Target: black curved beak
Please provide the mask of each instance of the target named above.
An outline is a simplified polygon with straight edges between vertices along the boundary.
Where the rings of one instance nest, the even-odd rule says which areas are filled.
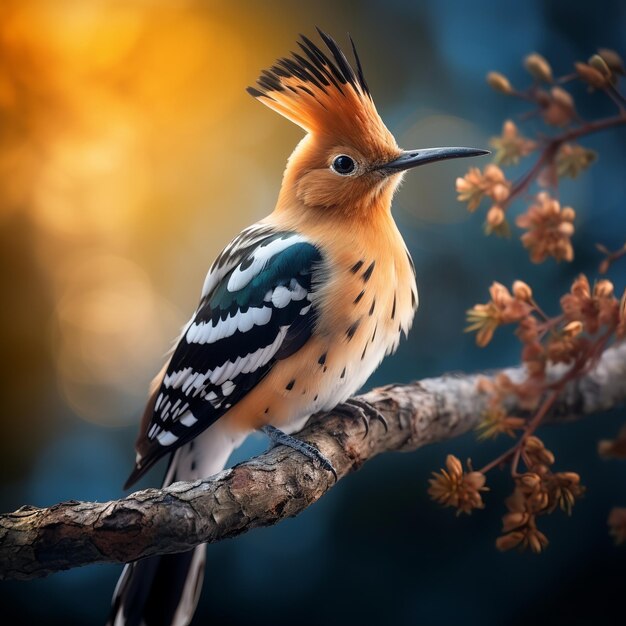
[[[441,147],[439,148],[433,148],[405,151],[397,158],[387,163],[383,164],[377,168],[390,174],[395,173],[440,160],[479,156],[490,154],[490,152],[486,150],[463,147]]]

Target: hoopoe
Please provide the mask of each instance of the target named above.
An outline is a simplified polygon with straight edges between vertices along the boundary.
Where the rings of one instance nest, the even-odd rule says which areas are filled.
[[[281,59],[258,78],[258,88],[247,88],[253,97],[301,127],[306,133],[288,160],[276,206],[269,216],[241,232],[214,261],[204,282],[199,306],[183,330],[173,353],[153,382],[136,445],[136,465],[125,486],[130,486],[164,455],[172,455],[164,484],[210,476],[223,468],[232,450],[253,430],[263,429],[275,443],[292,446],[331,471],[335,470],[320,452],[287,434],[299,431],[312,413],[344,407],[386,355],[395,351],[402,335],[410,330],[418,301],[414,264],[390,213],[392,198],[407,169],[444,159],[482,155],[487,151],[468,148],[437,148],[402,151],[377,113],[353,43],[356,72],[334,40],[319,30],[327,52],[302,35],[299,53]],[[111,625],[187,625],[193,616],[203,578],[205,545],[188,553],[149,558],[126,566],[114,593]],[[351,406],[364,417],[364,406]]]

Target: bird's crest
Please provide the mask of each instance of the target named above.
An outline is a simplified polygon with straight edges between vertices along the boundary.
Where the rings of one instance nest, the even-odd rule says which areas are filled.
[[[246,91],[269,107],[311,133],[332,133],[336,136],[351,139],[365,130],[386,138],[389,133],[377,112],[371,97],[353,41],[350,39],[356,63],[356,72],[338,45],[330,36],[317,29],[330,54],[325,53],[314,43],[302,34],[298,44],[302,53],[292,53],[291,58],[281,58],[268,70],[264,70],[258,80],[258,88],[250,87]]]

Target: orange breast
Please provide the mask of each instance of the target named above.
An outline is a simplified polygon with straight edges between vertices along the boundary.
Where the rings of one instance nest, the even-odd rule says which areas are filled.
[[[402,332],[409,333],[417,303],[417,291],[412,263],[402,239],[391,217],[365,227],[334,232],[314,223],[298,229],[323,251],[324,262],[314,275],[315,295],[313,302],[319,313],[313,336],[297,353],[277,363],[255,389],[224,416],[236,429],[247,430],[269,423],[283,428],[317,411],[330,409],[356,392],[364,383],[385,356],[396,349]]]

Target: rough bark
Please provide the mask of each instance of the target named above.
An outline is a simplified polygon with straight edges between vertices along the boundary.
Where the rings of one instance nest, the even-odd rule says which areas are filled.
[[[148,489],[134,493],[123,499],[104,503],[69,501],[45,508],[25,506],[14,512],[0,516],[0,579],[28,579],[95,562],[127,562],[151,555],[183,551],[203,542],[211,543],[240,534],[256,527],[272,525],[287,517],[295,516],[318,499],[335,484],[333,476],[292,450],[281,446],[205,480],[188,483],[177,483],[165,489]],[[360,420],[332,414],[312,419],[299,437],[317,447],[335,466],[339,479],[356,470],[366,461],[383,452],[414,450],[424,445],[456,437],[475,427],[486,407],[486,397],[477,392],[476,383],[480,375],[447,375],[405,385],[393,385],[376,389],[362,396],[387,418],[388,431],[377,421],[371,421],[369,435],[364,438],[364,425]],[[596,368],[582,379],[569,384],[549,416],[551,420],[562,421],[595,413],[626,403],[626,343],[605,352]],[[522,377],[524,372],[519,368],[506,371],[514,380]],[[510,410],[519,412],[512,399]]]

